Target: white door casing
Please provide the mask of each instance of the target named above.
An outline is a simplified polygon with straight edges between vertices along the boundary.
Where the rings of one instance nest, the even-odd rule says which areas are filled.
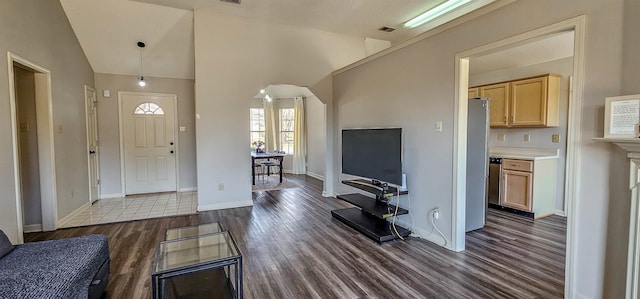
[[[125,92],[119,92],[120,121],[123,195],[133,194],[177,191],[177,121],[176,116],[177,96],[172,94],[160,94]]]
[[[88,162],[89,194],[89,202],[91,203],[98,200],[100,192],[99,179],[99,146],[97,124],[97,111],[96,106],[97,102],[95,89],[85,85],[85,97],[86,119],[87,148]]]

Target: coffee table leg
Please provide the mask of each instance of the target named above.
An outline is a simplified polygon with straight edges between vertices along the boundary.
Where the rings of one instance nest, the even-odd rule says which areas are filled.
[[[152,297],[153,299],[157,299],[158,297],[157,286],[157,282],[156,277],[153,277],[152,275]]]
[[[239,291],[239,295],[241,299],[244,298],[243,291],[243,279],[242,258],[240,255],[237,266],[238,270],[239,280],[239,287],[238,285]]]

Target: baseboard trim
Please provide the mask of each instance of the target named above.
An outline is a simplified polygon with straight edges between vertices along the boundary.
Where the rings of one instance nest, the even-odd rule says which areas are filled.
[[[444,246],[445,240],[434,230],[431,232],[421,229],[413,227],[408,223],[398,219],[395,223],[412,231],[410,236],[420,238],[431,242],[437,245],[452,251],[455,251],[453,247],[451,247],[451,242],[448,240],[446,240],[446,246]]]
[[[65,224],[91,206],[91,202],[87,202],[77,209],[73,211],[69,214],[66,216],[58,220],[57,225],[57,227],[61,227],[65,225]]]
[[[42,232],[42,224],[31,224],[29,225],[24,225],[23,228],[23,232],[25,233]]]
[[[184,188],[180,188],[179,187],[178,192],[192,192],[197,191],[197,187],[186,187]]]
[[[566,213],[564,211],[560,210],[556,210],[554,214],[558,216],[565,217],[567,217]]]
[[[337,198],[336,197],[336,195],[332,193],[328,193],[323,190],[322,192],[322,196],[325,197]]]
[[[242,207],[253,206],[253,200],[247,200],[243,201],[226,202],[214,204],[201,205],[198,205],[197,210],[198,211],[222,210],[223,209],[237,208]]]
[[[101,194],[99,197],[99,199],[103,199],[120,198],[126,196],[120,193],[115,193],[113,194]]]
[[[306,174],[308,176],[315,178],[319,180],[324,181],[324,176],[321,175],[316,173],[307,171]]]

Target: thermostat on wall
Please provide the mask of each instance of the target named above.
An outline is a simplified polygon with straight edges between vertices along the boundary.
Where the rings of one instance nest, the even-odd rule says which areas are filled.
[[[110,90],[108,89],[104,89],[103,92],[103,97],[107,98],[110,97]]]

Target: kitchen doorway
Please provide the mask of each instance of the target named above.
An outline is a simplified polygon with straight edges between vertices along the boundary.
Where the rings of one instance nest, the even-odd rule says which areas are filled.
[[[575,211],[574,205],[578,190],[577,183],[579,174],[576,170],[579,163],[579,149],[577,145],[580,138],[580,131],[582,104],[582,87],[584,80],[584,62],[585,17],[581,16],[558,23],[460,53],[456,54],[456,89],[458,101],[456,101],[456,131],[457,141],[454,149],[456,160],[453,165],[456,171],[453,191],[455,195],[454,216],[452,220],[453,234],[453,246],[456,251],[462,251],[465,247],[465,212],[466,158],[466,142],[467,134],[466,127],[467,123],[466,114],[469,91],[469,81],[470,59],[526,43],[553,34],[569,31],[574,32],[572,76],[568,108],[567,127],[566,139],[567,139],[565,175],[566,179],[564,197],[566,202],[567,234],[565,273],[565,296],[573,297],[573,287],[572,283],[575,271],[574,253],[575,247],[574,233],[575,219],[574,215]]]

